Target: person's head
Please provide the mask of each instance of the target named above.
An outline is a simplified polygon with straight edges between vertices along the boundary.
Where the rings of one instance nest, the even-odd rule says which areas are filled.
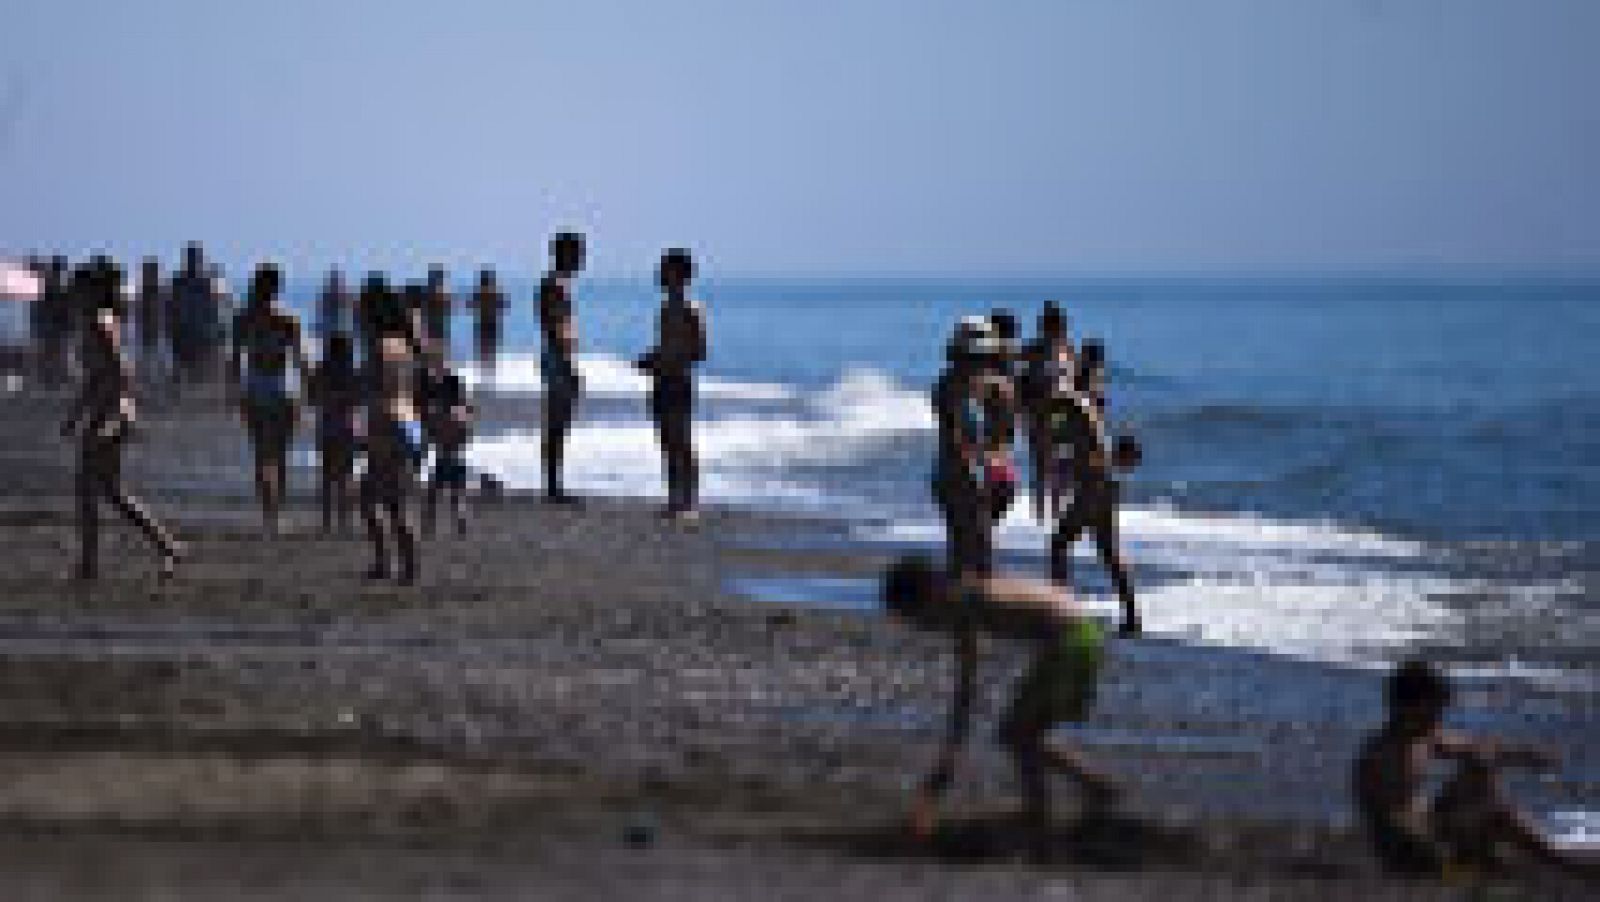
[[[1063,338],[1067,331],[1067,318],[1060,305],[1053,301],[1046,301],[1038,319],[1038,330],[1041,337],[1048,341],[1054,341]]]
[[[201,273],[204,268],[204,255],[201,244],[197,242],[190,242],[185,247],[183,253],[183,261],[184,269],[190,273]]]
[[[585,256],[585,240],[581,234],[573,232],[563,232],[555,234],[550,241],[550,250],[552,267],[557,273],[566,274],[575,273],[583,269]]]
[[[1106,362],[1104,345],[1099,339],[1085,339],[1078,350],[1076,382],[1080,392],[1094,389],[1103,379]]]
[[[282,275],[277,265],[269,262],[262,262],[254,271],[248,289],[248,301],[253,306],[268,306],[276,300],[281,289]]]
[[[945,575],[928,556],[921,554],[907,554],[896,559],[884,573],[880,586],[881,599],[885,609],[891,616],[914,623],[922,623],[929,619],[938,602],[938,597],[946,579]]]
[[[326,287],[331,290],[337,290],[342,288],[343,282],[343,277],[341,271],[336,267],[329,269],[325,282]]]
[[[434,265],[429,268],[427,276],[427,286],[430,291],[436,292],[440,291],[445,287],[446,281],[446,270],[441,265]]]
[[[668,293],[682,292],[694,278],[694,264],[690,251],[680,248],[672,248],[664,251],[659,261],[658,280],[661,288]]]
[[[482,268],[478,275],[478,285],[484,289],[490,289],[494,287],[496,283],[496,276],[495,271],[491,268]]]
[[[60,278],[64,278],[67,273],[69,266],[68,258],[64,255],[57,254],[50,258],[49,267],[50,272]]]
[[[96,254],[74,274],[74,289],[78,293],[84,312],[92,318],[108,313],[119,318],[123,316],[122,272],[110,258],[103,254]]]
[[[987,317],[967,316],[958,321],[947,348],[947,360],[954,366],[964,369],[976,369],[996,360],[999,344],[992,321]]]
[[[425,284],[416,282],[409,282],[403,287],[401,295],[404,307],[409,310],[418,309],[425,305],[429,294],[428,288]]]
[[[1420,659],[1410,659],[1398,666],[1390,675],[1386,684],[1386,697],[1389,719],[1407,731],[1420,733],[1429,731],[1438,725],[1451,702],[1451,689],[1445,676],[1432,664]]]

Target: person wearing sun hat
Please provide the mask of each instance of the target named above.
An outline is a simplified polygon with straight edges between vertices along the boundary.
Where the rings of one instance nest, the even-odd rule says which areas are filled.
[[[987,574],[992,567],[991,539],[992,523],[985,497],[986,475],[986,415],[981,398],[988,364],[1001,348],[990,321],[982,317],[966,317],[958,321],[946,349],[947,364],[933,388],[932,401],[937,429],[936,457],[931,482],[932,495],[944,521],[947,546],[947,569],[953,574]]]

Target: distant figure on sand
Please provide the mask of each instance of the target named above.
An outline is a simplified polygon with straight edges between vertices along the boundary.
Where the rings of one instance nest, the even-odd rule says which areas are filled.
[[[344,284],[343,276],[338,268],[331,268],[327,275],[318,300],[317,333],[324,342],[328,342],[335,333],[350,329],[349,316],[350,298]]]
[[[205,260],[203,250],[197,242],[185,246],[182,268],[174,275],[170,285],[168,326],[174,370],[174,382],[200,382],[212,377],[213,345],[217,339],[217,321],[219,300],[216,294],[217,283]]]
[[[165,292],[158,257],[148,256],[142,261],[141,272],[137,288],[138,308],[137,332],[139,345],[138,356],[138,368],[143,373],[147,383],[152,382],[157,373],[163,314],[166,307]]]
[[[577,334],[572,287],[573,279],[584,267],[585,247],[583,236],[575,233],[558,233],[550,242],[551,268],[541,281],[538,298],[538,312],[543,342],[541,369],[544,385],[544,434],[543,447],[545,492],[548,500],[557,503],[575,503],[578,499],[566,492],[563,482],[563,464],[566,441],[575,417],[581,386],[577,365]]]
[[[993,521],[987,498],[988,441],[985,428],[986,412],[981,399],[990,360],[1000,351],[989,319],[968,316],[959,322],[946,351],[947,365],[934,386],[932,399],[936,425],[936,456],[930,488],[946,529],[947,569],[952,575],[969,574],[987,575],[991,570]]]
[[[68,346],[71,329],[71,275],[67,258],[60,254],[51,257],[42,281],[40,298],[33,306],[33,325],[35,345],[38,355],[38,377],[43,384],[59,385],[67,379]]]
[[[292,360],[301,384],[309,382],[309,366],[303,349],[301,325],[297,316],[277,303],[281,289],[281,273],[275,265],[268,263],[258,267],[249,286],[247,305],[235,316],[229,374],[254,455],[256,489],[267,533],[276,535],[287,484],[287,462],[299,416],[299,404],[289,380],[289,364]]]
[[[418,371],[417,399],[420,407],[427,441],[433,451],[433,462],[424,495],[423,533],[432,535],[438,504],[442,495],[454,519],[458,536],[467,532],[466,497],[468,471],[465,459],[466,447],[469,440],[472,410],[463,381],[435,347],[424,354],[425,364]]]
[[[1054,301],[1047,301],[1038,320],[1038,335],[1024,352],[1018,387],[1019,404],[1024,414],[1033,479],[1032,488],[1033,513],[1037,520],[1047,521],[1057,513],[1066,486],[1056,465],[1050,431],[1050,406],[1057,385],[1076,376],[1076,357],[1064,312]]]
[[[476,350],[479,367],[486,382],[492,382],[492,375],[495,369],[501,338],[503,320],[508,304],[503,292],[499,288],[494,270],[486,268],[479,272],[477,285],[471,300],[476,316]]]
[[[308,387],[308,399],[317,409],[317,442],[319,457],[319,501],[322,533],[327,534],[337,526],[340,533],[348,532],[353,494],[352,476],[357,444],[358,413],[362,395],[351,335],[340,329],[327,337],[323,358],[312,374]]]
[[[921,839],[935,832],[938,804],[953,782],[963,745],[971,729],[981,632],[1024,639],[1035,647],[1034,659],[1020,679],[999,728],[999,739],[1015,763],[1025,801],[1025,813],[1037,851],[1044,851],[1052,818],[1049,777],[1052,772],[1067,774],[1078,781],[1085,813],[1103,812],[1120,794],[1113,780],[1086,764],[1074,750],[1045,736],[1059,724],[1084,721],[1092,709],[1104,656],[1104,637],[1097,623],[1078,612],[1069,594],[1043,583],[1020,579],[952,575],[916,555],[900,558],[885,574],[881,596],[889,614],[917,627],[951,634],[957,655],[957,678],[946,739],[931,774],[918,787],[912,806],[910,828]]]
[[[97,265],[79,271],[79,295],[86,303],[80,355],[85,381],[62,426],[63,436],[80,435],[79,464],[76,489],[79,512],[80,558],[77,578],[92,581],[99,573],[99,505],[106,500],[145,535],[161,556],[161,576],[172,576],[183,549],[123,485],[121,469],[123,448],[133,435],[136,419],[132,373],[121,347],[122,314],[121,273],[103,257]]]
[[[1130,575],[1121,551],[1117,520],[1122,493],[1115,471],[1132,469],[1140,463],[1140,448],[1130,435],[1112,441],[1092,391],[1096,383],[1094,371],[1081,369],[1073,383],[1060,382],[1050,398],[1048,427],[1055,458],[1054,467],[1073,492],[1070,504],[1058,515],[1050,546],[1051,576],[1058,585],[1071,586],[1072,548],[1085,531],[1090,533],[1099,556],[1111,578],[1124,610],[1121,631],[1126,635],[1138,634],[1142,628]]]
[[[694,276],[694,264],[688,250],[670,249],[662,255],[657,276],[664,298],[659,312],[657,345],[637,362],[651,380],[649,407],[655,425],[663,459],[668,499],[663,515],[685,521],[698,516],[698,470],[692,435],[694,388],[694,367],[705,359],[708,345],[706,320],[702,304],[687,297],[688,288]]]
[[[359,485],[360,506],[373,549],[373,563],[367,574],[370,579],[388,579],[391,574],[389,547],[392,542],[398,562],[398,579],[403,585],[415,582],[418,571],[418,546],[408,507],[417,473],[424,456],[424,441],[420,413],[414,400],[415,362],[424,345],[413,329],[413,322],[400,297],[384,289],[381,278],[370,282],[363,298],[370,338],[370,350],[364,361],[366,403],[364,437],[364,468]]]
[[[1592,875],[1600,875],[1600,863],[1563,856],[1509,801],[1498,779],[1499,769],[1516,766],[1546,767],[1553,763],[1549,756],[1534,748],[1472,739],[1443,730],[1441,724],[1453,695],[1445,676],[1427,662],[1412,660],[1400,665],[1387,679],[1387,721],[1363,744],[1353,771],[1354,800],[1374,850],[1387,869],[1398,874],[1435,877],[1497,871],[1504,848],[1513,848],[1540,861]],[[1453,762],[1456,771],[1431,798],[1425,793],[1432,764]]]
[[[450,346],[451,321],[453,313],[453,300],[447,284],[447,275],[443,266],[431,266],[428,272],[423,301],[424,317],[431,343],[448,359]]]

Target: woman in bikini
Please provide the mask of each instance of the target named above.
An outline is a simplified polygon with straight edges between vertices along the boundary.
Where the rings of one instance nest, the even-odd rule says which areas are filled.
[[[256,489],[267,533],[276,535],[287,481],[287,460],[298,418],[298,403],[289,381],[288,362],[292,359],[302,384],[308,380],[309,367],[301,343],[301,327],[298,317],[278,304],[282,278],[277,266],[267,263],[258,267],[251,281],[247,305],[235,316],[230,372],[238,396],[241,415],[254,452]]]

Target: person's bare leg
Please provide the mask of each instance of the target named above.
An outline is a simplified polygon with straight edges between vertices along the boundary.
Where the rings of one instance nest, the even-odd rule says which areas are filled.
[[[1094,538],[1099,558],[1109,574],[1123,609],[1123,618],[1119,631],[1125,635],[1136,635],[1142,631],[1142,623],[1138,612],[1132,582],[1120,546],[1113,509],[1106,511],[1094,529]]]
[[[434,532],[437,510],[438,498],[444,487],[438,473],[438,463],[435,462],[435,471],[431,473],[428,481],[424,489],[421,533],[425,536],[432,536]]]
[[[99,527],[98,505],[101,491],[93,453],[86,449],[82,452],[77,480],[78,523],[80,554],[76,576],[82,580],[92,580],[98,577]]]
[[[450,487],[452,509],[455,518],[458,535],[466,535],[468,528],[466,488],[464,481],[456,480]]]
[[[1050,571],[1051,581],[1058,586],[1066,588],[1072,587],[1072,566],[1073,548],[1086,527],[1086,522],[1076,500],[1073,506],[1063,513],[1058,520],[1051,539],[1050,550]]]
[[[373,552],[373,563],[366,574],[369,579],[386,579],[389,573],[389,564],[383,526],[380,516],[374,475],[369,472],[363,478],[359,492],[360,496],[359,502],[360,514],[366,526],[370,544]]]
[[[396,549],[400,567],[397,579],[402,585],[410,585],[416,582],[418,568],[417,553],[418,555],[417,538],[406,509],[403,490],[398,489],[391,493],[385,506],[395,538]]]
[[[562,395],[547,398],[543,453],[545,488],[546,496],[553,500],[564,500],[566,495],[562,479],[565,447],[570,420],[570,402]]]

